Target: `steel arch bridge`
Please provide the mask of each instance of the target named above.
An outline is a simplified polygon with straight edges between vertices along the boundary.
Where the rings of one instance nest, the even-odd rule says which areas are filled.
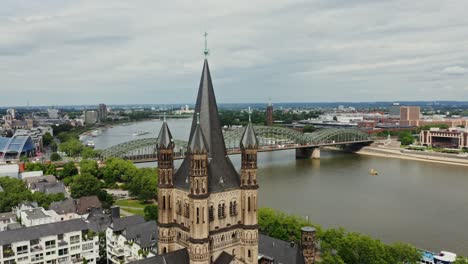
[[[373,141],[368,134],[352,129],[324,129],[318,130],[312,133],[302,133],[296,130],[284,127],[264,126],[254,126],[260,145],[259,151],[272,151],[289,149],[314,148],[322,146],[347,145],[365,143],[369,143]],[[157,157],[156,154],[156,146],[157,138],[144,138],[119,144],[104,150],[101,154],[102,158],[116,157],[128,159],[137,162],[155,161]],[[224,132],[225,143],[229,154],[236,154],[240,153],[239,144],[245,128],[240,126],[239,128],[231,129]],[[179,159],[184,157],[187,146],[187,141],[175,140],[175,158]]]

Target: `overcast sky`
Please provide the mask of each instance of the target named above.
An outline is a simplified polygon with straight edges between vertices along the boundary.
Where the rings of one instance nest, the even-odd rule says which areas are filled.
[[[191,1],[119,0],[2,0],[0,11],[0,106],[25,105],[28,100],[33,105],[92,104],[101,102],[112,104],[143,103],[194,103],[203,63],[204,32],[208,31],[209,61],[218,102],[266,102],[270,96],[274,102],[372,101],[435,100],[468,100],[468,1],[434,0],[409,1],[349,0],[308,0],[304,1],[282,0]]]

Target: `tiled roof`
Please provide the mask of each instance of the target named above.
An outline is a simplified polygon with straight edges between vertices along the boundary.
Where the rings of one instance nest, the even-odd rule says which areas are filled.
[[[130,216],[121,218],[115,218],[113,219],[111,224],[110,227],[113,231],[122,231],[127,228],[127,226],[140,224],[145,222],[145,221],[143,217],[138,215],[132,215],[134,216]]]
[[[259,237],[259,244],[258,248],[259,252],[258,254],[260,258],[262,255],[275,260],[275,264],[279,263],[286,264],[304,264],[304,259],[302,256],[299,245],[297,243],[293,243],[281,240],[264,235],[261,234]]]

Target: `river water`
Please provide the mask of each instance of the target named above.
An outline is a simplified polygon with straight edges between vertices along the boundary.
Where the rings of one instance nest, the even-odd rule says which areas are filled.
[[[281,151],[265,153],[259,153],[259,200],[260,206],[273,208],[309,218],[311,222],[327,227],[343,227],[349,230],[367,234],[388,243],[399,241],[411,243],[417,247],[436,251],[445,250],[468,256],[468,167],[376,157],[322,150],[321,160],[295,160],[295,151]],[[130,140],[143,137],[156,137],[161,125],[161,121],[145,121],[106,129],[97,137],[93,139],[97,148],[103,149]],[[177,139],[187,140],[190,128],[191,120],[167,120],[173,136]],[[135,131],[147,130],[151,133],[138,137],[132,135]],[[230,156],[234,164],[239,168],[240,156]],[[372,167],[379,172],[379,176],[370,176],[368,172]],[[138,166],[157,166],[154,162]]]

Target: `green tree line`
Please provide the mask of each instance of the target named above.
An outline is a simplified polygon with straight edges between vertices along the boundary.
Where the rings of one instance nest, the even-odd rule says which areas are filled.
[[[281,240],[300,242],[301,228],[305,226],[312,226],[316,228],[316,236],[320,243],[323,264],[373,264],[377,263],[386,264],[402,264],[417,263],[422,255],[414,246],[403,243],[397,243],[388,245],[381,242],[368,236],[353,232],[349,232],[342,228],[334,229],[324,229],[318,225],[312,224],[300,217],[283,213],[269,208],[260,208],[258,214],[259,232]]]

